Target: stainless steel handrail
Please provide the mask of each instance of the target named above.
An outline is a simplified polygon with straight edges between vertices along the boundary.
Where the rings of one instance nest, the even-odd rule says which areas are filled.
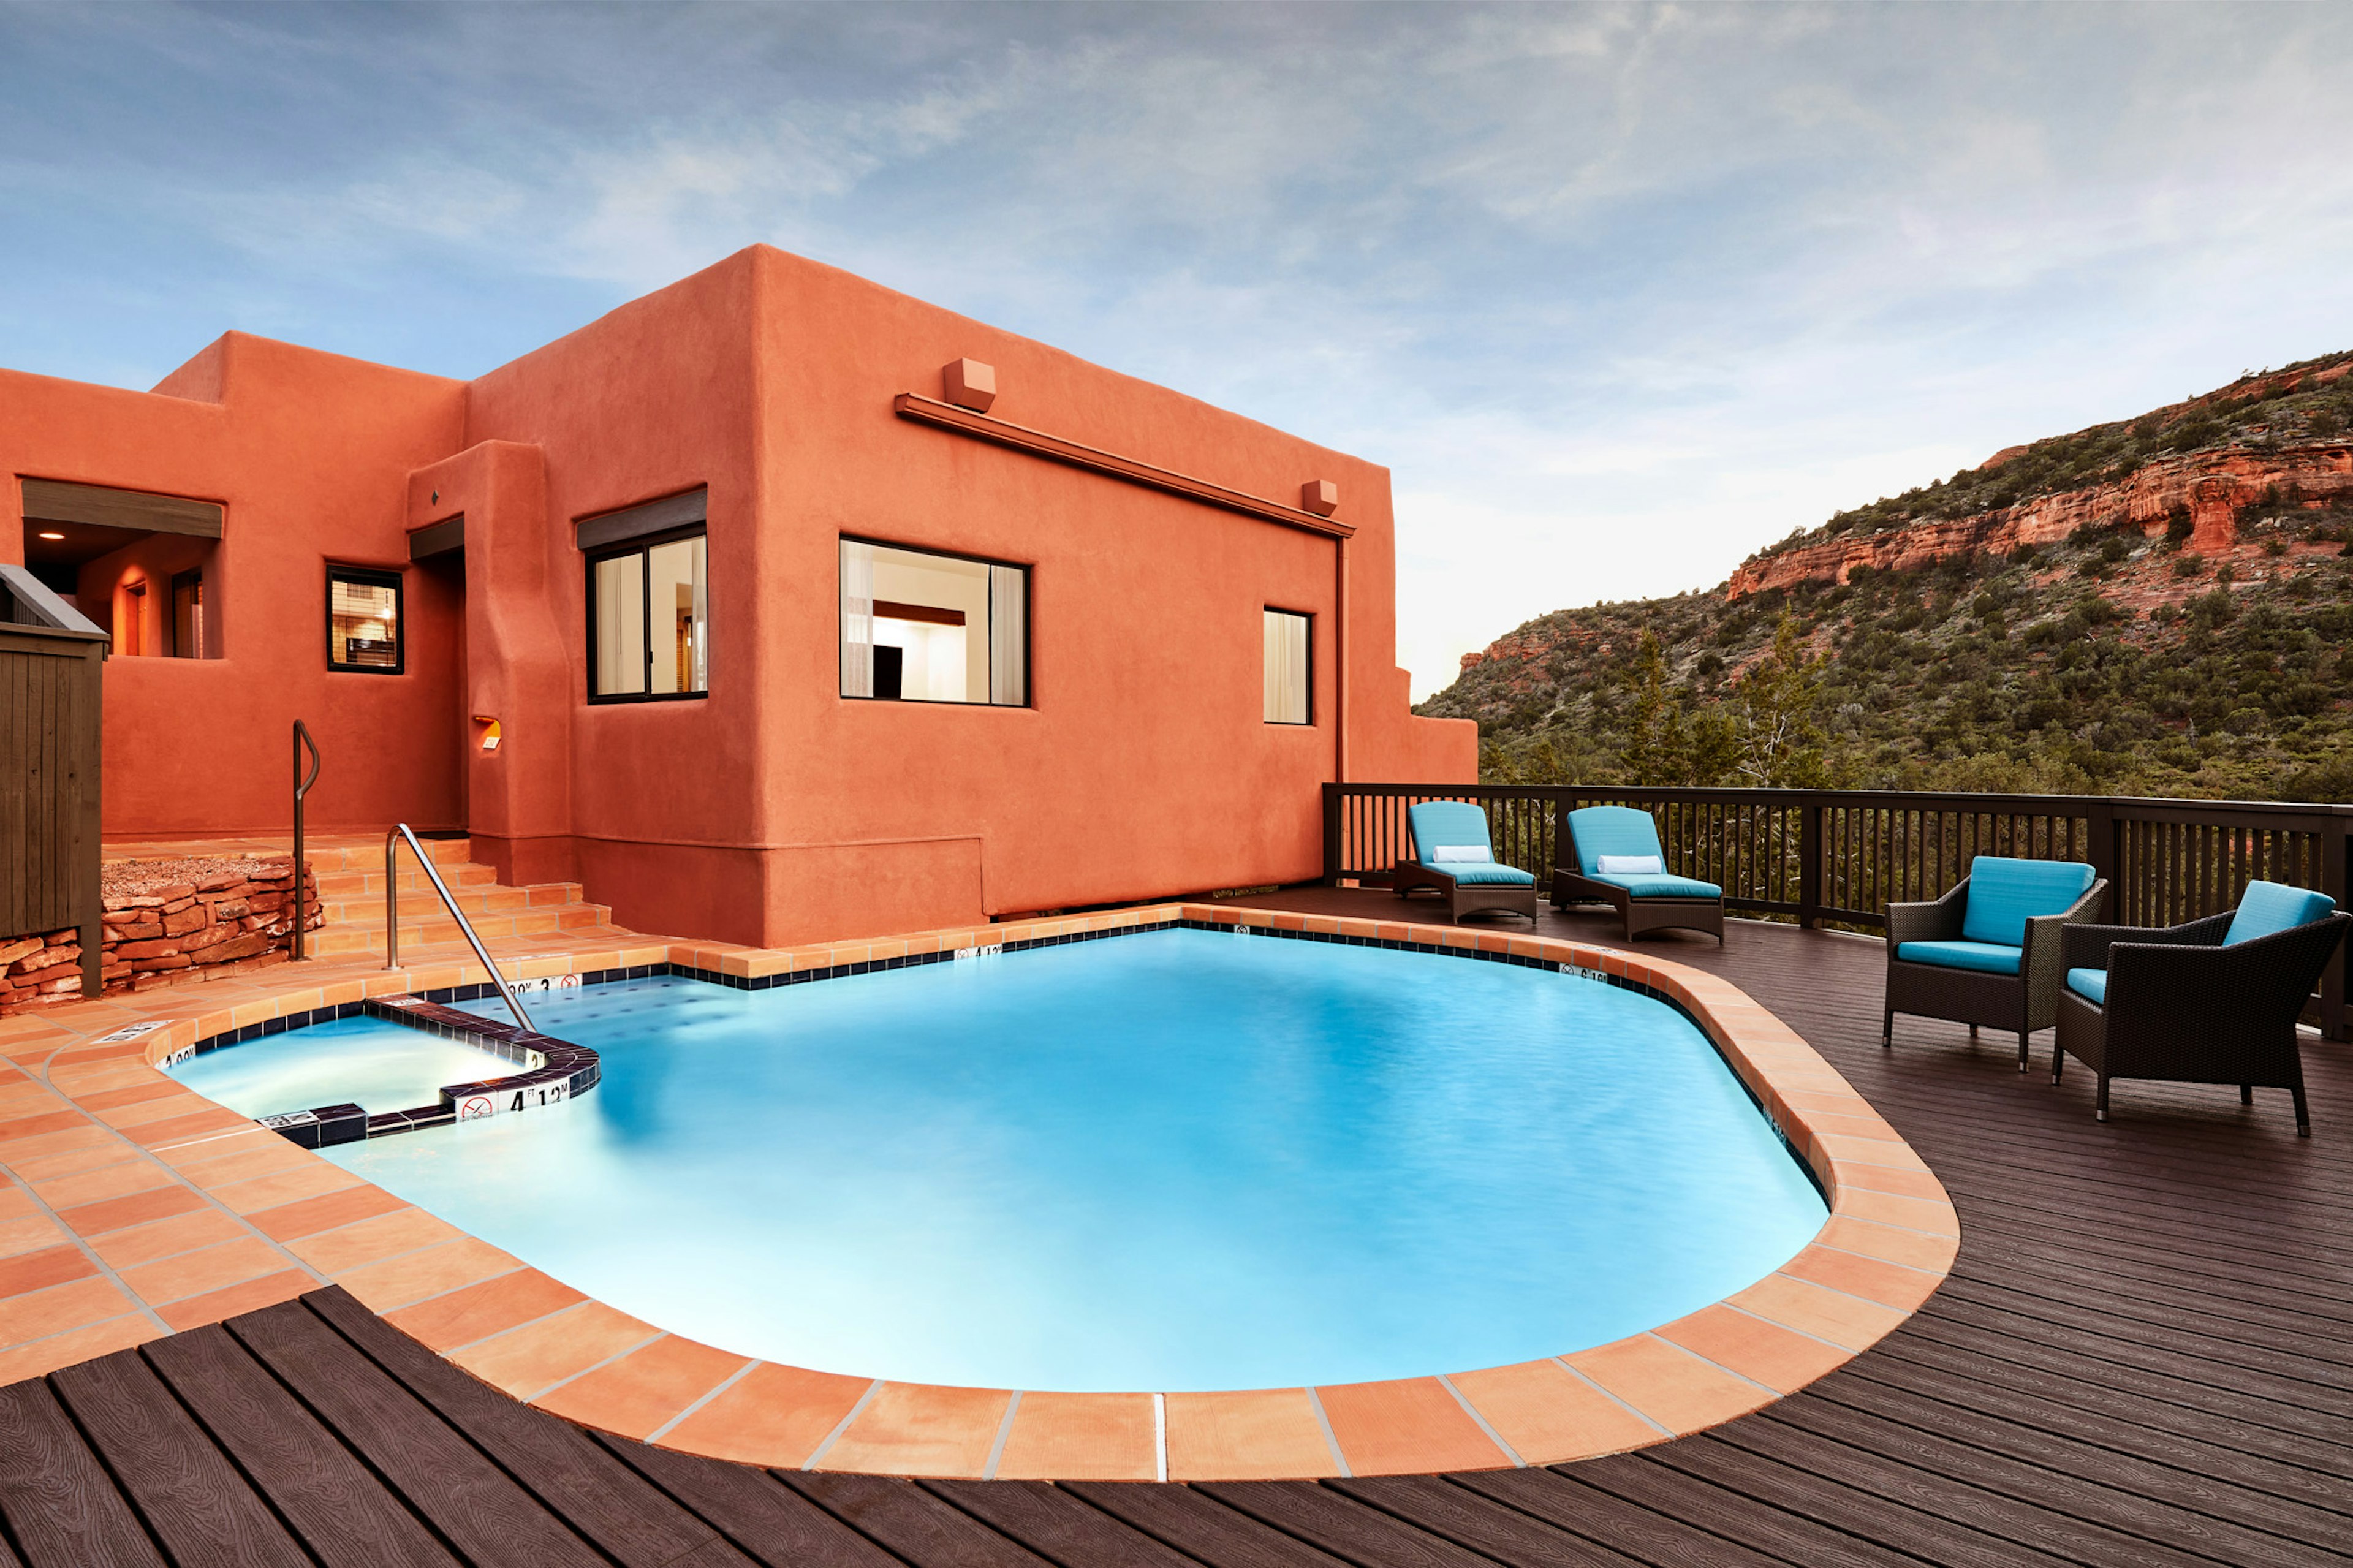
[[[536,1034],[536,1027],[522,1006],[513,991],[458,905],[411,829],[403,822],[386,832],[385,851],[387,945],[387,970],[398,968],[397,901],[398,876],[396,858],[398,842],[405,839],[476,955],[490,974],[510,1011],[525,1030]]]

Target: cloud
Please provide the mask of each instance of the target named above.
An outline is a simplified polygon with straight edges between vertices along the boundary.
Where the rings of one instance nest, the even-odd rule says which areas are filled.
[[[598,311],[758,240],[784,246],[1391,466],[1412,581],[1399,635],[1419,693],[1450,679],[1459,654],[1549,608],[1714,584],[1747,552],[1836,510],[1936,477],[2011,442],[2130,414],[2238,373],[2353,342],[2353,101],[2337,81],[2353,14],[2326,7],[1273,6],[0,7],[0,196],[39,221],[0,258],[0,355],[26,367],[104,378],[239,324],[450,374],[477,374]]]

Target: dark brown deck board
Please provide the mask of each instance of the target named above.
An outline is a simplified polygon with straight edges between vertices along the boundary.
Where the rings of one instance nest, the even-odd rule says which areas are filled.
[[[1302,1542],[1187,1487],[1099,1482],[1072,1484],[1068,1489],[1142,1531],[1213,1568],[1318,1568],[1345,1561]]]
[[[128,1502],[115,1488],[47,1384],[28,1381],[0,1389],[0,1514],[30,1568],[90,1568],[96,1563],[130,1568],[163,1568],[164,1561]]]
[[[217,1324],[174,1335],[144,1347],[142,1354],[314,1556],[330,1568],[438,1568],[458,1561],[385,1485]]]
[[[1877,942],[1733,921],[1725,942],[1665,932],[1637,950],[1726,976],[1782,1016],[1854,1083],[1940,1175],[1963,1219],[1963,1246],[1948,1283],[1883,1346],[1791,1398],[1689,1440],[1581,1466],[1430,1477],[1182,1486],[925,1481],[761,1471],[591,1434],[504,1398],[333,1290],[0,1392],[0,1568],[118,1561],[88,1542],[118,1531],[125,1563],[267,1563],[272,1524],[325,1564],[400,1564],[520,1561],[515,1520],[545,1561],[604,1561],[628,1568],[1137,1566],[1462,1568],[1483,1563],[1588,1568],[1886,1568],[1915,1561],[1966,1568],[2158,1568],[2322,1563],[2353,1556],[2353,1049],[2306,1042],[2315,1137],[2297,1141],[2282,1096],[2242,1109],[2229,1089],[2119,1085],[2111,1122],[2093,1120],[2088,1073],[2050,1085],[2048,1034],[2021,1076],[2012,1042],[1928,1020],[1899,1019],[1894,1049],[1877,1044],[1883,956]],[[1243,901],[1390,920],[1407,913],[1388,893],[1305,888]],[[1540,931],[1621,947],[1607,917],[1544,912]]]
[[[771,1568],[888,1568],[898,1560],[763,1470],[751,1467],[700,1458],[600,1433],[596,1439],[681,1505],[710,1523],[745,1553]]]
[[[1046,1482],[937,1480],[922,1483],[928,1489],[1062,1568],[1087,1568],[1091,1564],[1115,1563],[1124,1568],[1195,1568],[1194,1562],[1084,1501],[1067,1489]]]
[[[854,1474],[776,1470],[776,1479],[906,1561],[951,1568],[1045,1568],[1045,1559],[908,1479]]]
[[[1325,1483],[1330,1488],[1502,1563],[1556,1565],[1560,1568],[1626,1568],[1639,1561],[1567,1532],[1438,1476],[1397,1476],[1340,1479]]]
[[[602,1558],[447,1424],[297,1300],[233,1319],[229,1327],[240,1342],[332,1426],[464,1556],[485,1568],[602,1568]]]
[[[1276,1482],[1204,1484],[1197,1489],[1275,1529],[1367,1568],[1484,1568],[1479,1556],[1449,1540],[1415,1529],[1332,1489]]]
[[[705,1552],[697,1565],[749,1562],[722,1541],[713,1528],[591,1439],[580,1427],[510,1398],[388,1325],[336,1286],[305,1296],[303,1303],[423,1403],[459,1430],[546,1507],[625,1568],[668,1568],[692,1549]]]
[[[52,1378],[53,1387],[177,1568],[308,1568],[311,1560],[259,1497],[251,1490],[135,1351],[123,1351],[65,1370]]]

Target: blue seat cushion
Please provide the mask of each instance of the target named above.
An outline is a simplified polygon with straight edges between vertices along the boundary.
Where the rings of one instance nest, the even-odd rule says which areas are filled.
[[[1655,856],[1665,861],[1654,820],[1648,812],[1630,807],[1594,806],[1570,812],[1566,819],[1575,845],[1581,875],[1596,877],[1600,856]]]
[[[1445,873],[1461,885],[1478,885],[1532,886],[1535,879],[1531,873],[1513,867],[1493,863],[1459,863],[1430,866],[1424,861],[1429,869]]]
[[[1428,801],[1412,805],[1408,811],[1416,857],[1425,864],[1437,864],[1431,857],[1439,846],[1453,847],[1491,847],[1486,813],[1479,806],[1462,802]],[[1449,868],[1473,863],[1449,862]]]
[[[2094,868],[2081,863],[2018,859],[1979,856],[1972,863],[1961,936],[1970,942],[2013,947],[2023,946],[2028,919],[2063,913],[2084,896],[2094,880]]]
[[[2022,958],[2022,946],[1970,941],[1905,942],[1898,946],[1895,955],[1902,961],[1993,973],[2018,974]]]
[[[2323,919],[2335,909],[2335,900],[2324,893],[2254,879],[2247,885],[2232,924],[2222,940],[2225,946],[2274,934]]]
[[[1722,889],[1715,884],[1665,873],[1632,875],[1594,875],[1589,879],[1622,889],[1635,899],[1719,900],[1722,896]]]
[[[2107,974],[2105,969],[2075,968],[2066,971],[2065,982],[2066,987],[2096,1005],[2104,1005]]]

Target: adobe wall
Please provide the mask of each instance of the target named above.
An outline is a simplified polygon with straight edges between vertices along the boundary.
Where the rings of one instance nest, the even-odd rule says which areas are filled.
[[[290,722],[306,719],[327,759],[308,814],[313,828],[377,826],[402,816],[422,826],[460,824],[458,603],[448,584],[411,571],[406,675],[332,674],[325,668],[326,563],[406,565],[402,475],[458,444],[463,384],[232,332],[147,395],[0,370],[0,560],[22,561],[22,476],[216,500],[225,507],[223,534],[206,573],[220,658],[110,658],[104,673],[104,832],[116,837],[286,830],[289,819]],[[169,577],[190,542],[157,536],[93,564],[80,586],[100,605],[127,574],[161,573],[147,593],[149,644],[169,608]]]
[[[1337,481],[1349,542],[1347,761],[1351,776],[1469,781],[1476,769],[1472,726],[1411,718],[1394,656],[1394,557],[1387,470],[814,263],[760,247],[631,305],[473,384],[467,438],[535,443],[545,452],[547,580],[572,702],[572,767],[560,786],[570,795],[572,868],[624,925],[769,943],[965,923],[990,915],[1312,878],[1320,871],[1319,787],[1339,763],[1336,550],[1332,541],[911,424],[892,412],[896,393],[938,394],[942,364],[966,355],[997,367],[997,416],[1271,499],[1292,501],[1311,478]],[[844,532],[1031,565],[1031,708],[867,703],[838,696],[837,542]],[[706,701],[586,706],[582,637],[586,596],[572,521],[699,485],[708,486],[712,689]],[[1271,605],[1315,616],[1315,724],[1294,729],[1262,722],[1261,610]],[[555,846],[481,839],[477,854],[557,864]],[[522,759],[511,742],[476,769],[508,769]]]
[[[943,363],[967,355],[998,367],[997,416],[1289,504],[1308,479],[1337,482],[1347,543],[1345,764],[1351,778],[1467,782],[1476,775],[1472,726],[1412,718],[1394,657],[1395,563],[1387,470],[808,261],[755,247],[466,384],[231,333],[146,395],[0,372],[0,471],[222,501],[226,533],[206,578],[219,620],[219,659],[113,658],[107,668],[107,831],[114,837],[284,829],[290,721],[306,718],[326,754],[313,827],[468,825],[478,854],[512,882],[576,879],[636,929],[770,944],[970,923],[991,915],[1313,878],[1320,871],[1319,787],[1341,763],[1338,553],[1332,541],[909,423],[892,412],[896,393],[938,394]],[[837,537],[846,532],[1031,565],[1031,709],[846,701],[838,695]],[[708,489],[712,690],[705,700],[590,706],[586,700],[585,568],[573,521],[700,486]],[[326,670],[325,563],[405,567],[409,531],[464,515],[465,577],[409,566],[404,676]],[[1314,724],[1293,729],[1261,722],[1261,608],[1314,615]],[[19,489],[0,485],[0,552],[17,555]],[[482,752],[474,714],[500,721],[501,746]]]

